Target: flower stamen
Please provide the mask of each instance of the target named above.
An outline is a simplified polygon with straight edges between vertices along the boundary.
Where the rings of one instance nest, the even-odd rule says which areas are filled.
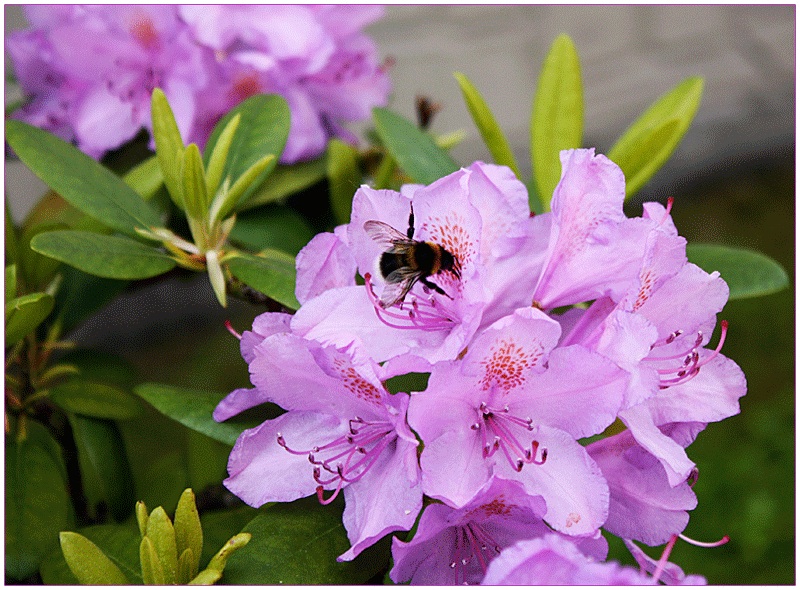
[[[526,432],[534,431],[533,421],[530,417],[524,418],[510,414],[508,406],[498,409],[490,408],[486,402],[482,402],[478,408],[479,420],[469,427],[473,430],[481,430],[482,454],[485,459],[494,455],[497,451],[501,450],[512,468],[518,472],[527,464],[543,464],[547,458],[547,449],[543,448],[539,451],[540,443],[536,440],[532,440],[529,449],[527,444],[523,444],[515,434],[521,427]],[[540,454],[541,458],[536,457]]]
[[[454,321],[444,309],[437,305],[436,299],[432,296],[426,299],[422,299],[412,296],[408,302],[402,301],[388,309],[382,306],[374,290],[370,273],[366,273],[364,277],[369,300],[372,304],[377,316],[381,322],[390,327],[398,329],[417,329],[430,331],[451,329],[454,325]],[[403,312],[404,306],[410,306],[407,312]]]

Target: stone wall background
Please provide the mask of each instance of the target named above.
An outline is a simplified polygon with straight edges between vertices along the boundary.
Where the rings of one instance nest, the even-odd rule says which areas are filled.
[[[581,6],[515,5],[388,5],[385,18],[368,28],[383,54],[396,60],[392,72],[394,91],[390,107],[413,118],[415,95],[426,94],[444,106],[432,126],[439,133],[460,129],[467,131],[469,137],[453,151],[457,161],[465,164],[489,157],[463,103],[453,72],[464,72],[483,94],[510,140],[524,173],[529,174],[529,121],[533,94],[542,61],[555,37],[564,31],[574,39],[581,58],[585,105],[584,144],[605,152],[622,132],[655,99],[687,76],[700,75],[706,80],[704,97],[694,123],[671,160],[640,193],[641,197],[671,195],[703,174],[730,172],[752,160],[793,154],[795,131],[795,5],[585,5]],[[6,190],[15,219],[20,219],[45,189],[18,161],[6,166]],[[5,6],[5,32],[26,26],[20,6]],[[6,87],[6,102],[14,95],[14,87]]]

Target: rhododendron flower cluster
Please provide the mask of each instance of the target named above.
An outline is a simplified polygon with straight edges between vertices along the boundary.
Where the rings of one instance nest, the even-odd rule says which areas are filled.
[[[323,151],[329,136],[350,137],[342,123],[367,119],[373,106],[385,106],[390,87],[387,74],[379,63],[375,44],[360,31],[383,14],[380,6],[266,6],[66,5],[62,6],[25,6],[25,13],[32,28],[10,34],[6,43],[20,85],[31,101],[14,115],[76,143],[83,151],[95,157],[122,145],[144,128],[150,130],[150,95],[155,87],[163,89],[172,108],[184,141],[203,145],[217,120],[240,101],[256,93],[277,93],[287,99],[293,120],[282,162],[292,162],[317,156]]]
[[[626,183],[618,166],[590,148],[561,152],[562,176],[552,199],[552,212],[530,215],[526,189],[508,168],[477,162],[427,186],[407,185],[399,192],[361,187],[354,196],[350,223],[315,237],[297,257],[297,300],[302,304],[296,315],[265,313],[241,337],[242,354],[249,365],[253,388],[234,391],[216,408],[219,421],[265,401],[276,403],[288,412],[240,435],[230,457],[227,487],[252,506],[317,494],[323,504],[342,490],[345,500],[344,524],[353,547],[339,558],[347,561],[386,534],[394,531],[392,579],[397,583],[580,584],[703,583],[701,576],[687,576],[667,558],[697,502],[692,487],[698,472],[685,450],[706,424],[736,414],[747,384],[739,367],[720,352],[728,327],[724,321],[716,345],[709,343],[729,288],[716,272],[709,274],[686,260],[686,240],[678,235],[667,206],[646,202],[641,217],[628,218],[622,211]],[[642,571],[604,562],[608,548],[601,531],[624,538]],[[409,373],[427,373],[427,384],[418,391],[389,392],[386,380]],[[649,558],[633,541],[668,548],[658,561]],[[374,230],[384,224],[396,229],[385,240]],[[440,256],[426,267],[420,249]],[[408,292],[395,302],[399,282]],[[442,266],[444,251],[455,261]]]

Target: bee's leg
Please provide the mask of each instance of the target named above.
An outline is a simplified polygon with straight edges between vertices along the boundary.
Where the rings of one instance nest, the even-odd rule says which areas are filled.
[[[409,239],[413,239],[414,232],[415,230],[414,225],[414,221],[413,202],[410,206],[410,212],[408,222],[407,236]]]
[[[431,282],[426,278],[419,278],[420,282],[427,287],[435,291],[440,294],[452,299],[452,297],[447,294],[442,288],[435,284]]]

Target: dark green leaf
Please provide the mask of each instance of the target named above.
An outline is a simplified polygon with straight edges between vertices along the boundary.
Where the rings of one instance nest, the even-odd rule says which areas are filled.
[[[258,188],[241,202],[240,209],[248,209],[260,205],[281,201],[294,194],[310,187],[324,179],[326,175],[326,163],[323,157],[314,160],[288,165],[278,165],[274,170]]]
[[[209,561],[224,543],[240,531],[259,514],[258,510],[248,506],[242,506],[232,509],[204,512],[200,517],[204,540],[202,556],[200,561],[201,569],[206,566]]]
[[[111,524],[86,527],[77,531],[87,538],[100,548],[103,552],[123,573],[130,583],[137,584],[142,584],[141,570],[139,562],[139,551],[140,535],[135,525],[127,524]],[[42,563],[40,573],[45,585],[76,585],[78,581],[67,565],[60,547],[56,546],[48,555]]]
[[[555,39],[545,60],[539,77],[531,119],[531,146],[532,168],[538,192],[545,210],[549,211],[552,194],[561,177],[560,151],[581,146],[583,127],[583,93],[579,58],[573,42],[568,35],[562,34]]]
[[[44,290],[56,275],[61,265],[60,261],[41,254],[31,249],[30,242],[37,234],[67,229],[68,226],[60,222],[44,222],[24,229],[21,234],[20,243],[23,247],[19,252],[20,274],[28,290]]]
[[[166,385],[151,383],[146,383],[136,387],[133,391],[144,399],[160,412],[187,427],[228,445],[232,446],[243,430],[257,426],[257,422],[243,424],[231,421],[219,423],[213,419],[212,414],[214,409],[226,394],[174,387]]]
[[[116,387],[80,378],[74,378],[54,386],[50,391],[50,397],[54,403],[66,411],[97,418],[116,420],[122,420],[134,418],[141,415],[142,410],[139,400],[128,393]]]
[[[118,385],[125,389],[130,389],[137,381],[137,371],[128,361],[104,350],[96,349],[72,349],[59,358],[59,362],[76,366],[79,370],[79,374],[82,379],[102,383]]]
[[[154,155],[141,163],[126,173],[123,178],[124,182],[138,193],[144,200],[150,200],[157,193],[164,183],[164,178],[159,164],[158,157]]]
[[[376,107],[372,110],[377,133],[382,143],[404,171],[416,182],[427,184],[458,170],[458,166],[446,151],[438,147],[430,135],[399,115],[383,108]]]
[[[519,168],[509,143],[488,105],[477,89],[464,74],[457,71],[454,75],[458,82],[466,104],[471,116],[496,164],[509,166],[518,178],[521,178]]]
[[[91,217],[116,230],[134,236],[136,227],[147,228],[161,224],[156,214],[140,196],[116,175],[73,146],[45,131],[15,120],[8,120],[6,124],[6,138],[19,157],[38,177],[70,203]]]
[[[327,157],[327,172],[331,205],[337,224],[344,224],[349,223],[354,193],[361,184],[362,178],[358,164],[358,152],[356,148],[337,139],[333,139],[328,142]]]
[[[10,264],[5,267],[5,297],[4,301],[7,302],[15,298],[17,290],[17,279],[16,264]]]
[[[54,304],[54,298],[46,293],[33,293],[12,299],[5,304],[5,347],[11,346],[36,328],[52,311]]]
[[[5,442],[5,559],[6,581],[12,580],[23,581],[37,571],[42,560],[51,550],[58,550],[58,532],[74,527],[74,517],[67,490],[67,476],[60,448],[45,427],[30,420],[27,424],[27,438],[19,443],[7,435]]]
[[[230,272],[237,278],[246,284],[291,309],[299,309],[299,304],[294,294],[296,277],[295,258],[278,250],[265,249],[256,256],[240,253],[226,261]]]
[[[304,247],[313,236],[313,231],[303,216],[288,207],[276,204],[272,204],[237,215],[236,222],[230,236],[231,241],[250,250],[255,251],[271,248],[281,250],[294,256]]]
[[[626,199],[631,196],[653,176],[669,158],[688,129],[700,104],[704,85],[703,79],[698,77],[689,77],[655,101],[625,132],[609,151],[607,156],[622,168],[626,178]],[[644,151],[645,157],[639,154]]]
[[[709,272],[718,271],[730,288],[729,300],[762,296],[780,291],[789,285],[789,277],[781,265],[771,258],[758,252],[746,249],[736,248],[715,244],[690,243],[687,247],[687,255],[690,261]]]
[[[118,428],[114,422],[67,413],[77,450],[82,482],[90,512],[94,512],[98,504],[105,502],[116,521],[120,521],[129,516],[134,507],[135,497],[130,467]]]
[[[351,562],[337,562],[336,557],[348,550],[350,546],[341,518],[343,504],[340,499],[328,506],[321,506],[315,496],[293,502],[272,505],[249,523],[242,531],[253,534],[248,545],[229,558],[223,579],[223,583],[239,585],[262,584],[346,584],[351,585],[365,582],[388,564],[388,542],[382,542],[368,549]]]
[[[259,176],[259,178],[243,196],[244,201],[258,185],[269,175],[283,151],[289,133],[290,117],[289,107],[284,98],[278,95],[256,95],[248,98],[226,114],[216,125],[204,150],[204,163],[208,164],[213,150],[227,123],[237,114],[242,117],[232,141],[222,179],[229,178],[231,185],[254,164],[266,155],[273,154],[276,158]]]
[[[100,550],[95,544],[85,537],[77,533],[71,532],[62,532],[60,536],[61,546],[65,560],[73,573],[82,585],[128,585],[129,582],[117,565]]]
[[[87,273],[106,278],[119,279],[142,279],[162,274],[172,269],[176,264],[174,260],[160,250],[137,241],[120,236],[109,236],[90,232],[63,230],[39,234],[31,240],[31,248],[38,252],[71,265]]]
[[[5,204],[5,265],[18,264],[18,239],[17,230],[10,212],[8,199],[6,197]]]

